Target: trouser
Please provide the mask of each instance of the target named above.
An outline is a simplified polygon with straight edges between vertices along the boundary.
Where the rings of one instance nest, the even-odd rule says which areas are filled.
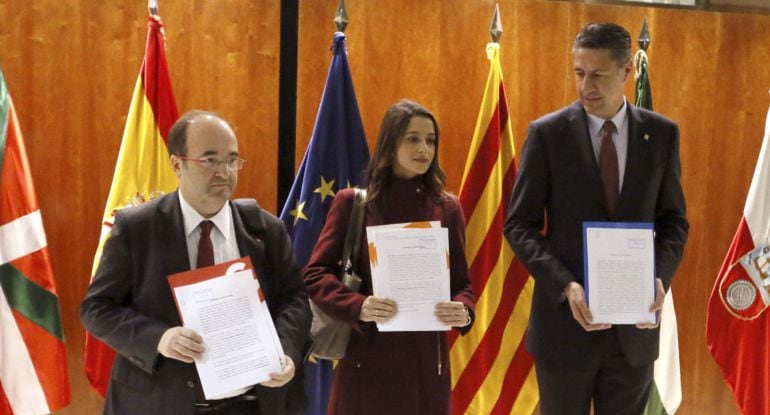
[[[597,341],[593,353],[581,361],[574,361],[567,364],[554,362],[547,359],[536,359],[535,364],[540,396],[540,409],[542,415],[589,415],[592,399],[596,415],[638,415],[643,413],[648,397],[653,375],[653,363],[639,367],[629,365],[623,353],[615,330],[610,329],[604,332]]]

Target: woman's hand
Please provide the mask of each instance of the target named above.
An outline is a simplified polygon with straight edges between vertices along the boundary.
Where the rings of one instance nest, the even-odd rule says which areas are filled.
[[[365,322],[371,322],[382,323],[388,321],[396,315],[397,311],[397,306],[395,302],[390,299],[382,297],[369,296],[365,300],[361,308],[359,319]]]
[[[471,323],[471,321],[469,312],[463,303],[455,301],[448,302],[441,302],[436,304],[435,311],[435,315],[439,321],[448,326],[455,327],[463,327]]]

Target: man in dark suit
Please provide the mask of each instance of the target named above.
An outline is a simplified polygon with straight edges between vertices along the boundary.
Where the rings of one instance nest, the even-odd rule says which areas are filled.
[[[526,345],[534,357],[539,386],[541,411],[544,415],[588,414],[592,399],[597,414],[642,414],[652,380],[654,360],[658,357],[659,331],[656,324],[618,325],[594,324],[585,300],[582,225],[586,221],[650,222],[654,224],[656,295],[650,311],[658,311],[682,256],[688,232],[684,197],[680,182],[679,134],[677,125],[663,116],[631,105],[624,97],[624,85],[631,72],[631,41],[629,33],[618,25],[605,23],[586,25],[578,35],[573,46],[574,70],[579,101],[530,123],[505,225],[506,238],[535,281]]]
[[[293,400],[302,400],[304,396],[292,396],[288,383],[294,377],[296,364],[301,367],[311,319],[306,292],[293,256],[290,240],[280,220],[260,209],[252,199],[248,204],[229,200],[237,182],[237,174],[245,162],[238,155],[237,139],[229,124],[214,113],[192,111],[181,117],[169,132],[170,163],[179,180],[179,190],[158,198],[141,206],[118,211],[97,271],[80,308],[81,320],[88,331],[117,351],[103,413],[116,415],[157,414],[169,415],[216,414],[285,414]],[[202,396],[194,361],[205,351],[206,339],[190,329],[182,327],[166,276],[194,268],[229,261],[246,255],[250,256],[285,353],[283,370],[260,384],[206,401]]]

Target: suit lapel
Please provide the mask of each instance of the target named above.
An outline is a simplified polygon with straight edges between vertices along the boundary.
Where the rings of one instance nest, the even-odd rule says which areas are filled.
[[[179,199],[178,192],[176,191],[171,194],[166,195],[162,201],[158,204],[157,213],[158,217],[157,224],[159,231],[161,247],[166,258],[165,265],[165,275],[171,275],[176,273],[190,270],[189,256],[187,249],[186,238]]]
[[[646,129],[645,118],[639,109],[629,103],[628,108],[629,115],[628,120],[629,123],[627,156],[622,189],[619,197],[617,211],[621,212],[625,204],[629,203],[629,199],[633,193],[634,183],[636,183],[644,176],[649,173],[644,168],[644,162],[648,155],[650,147],[651,134]]]
[[[236,206],[236,201],[230,201],[233,224],[240,255],[250,257],[261,287],[266,287],[267,281],[263,280],[264,259],[265,251],[264,243],[259,235],[261,228],[255,224],[251,223],[250,218],[246,215],[241,215],[241,211]]]
[[[577,146],[578,160],[584,167],[584,171],[588,172],[592,188],[588,194],[597,196],[597,202],[607,209],[605,200],[603,187],[597,161],[594,153],[587,122],[587,117],[583,108],[578,100],[570,106],[568,118],[570,129],[570,134]]]

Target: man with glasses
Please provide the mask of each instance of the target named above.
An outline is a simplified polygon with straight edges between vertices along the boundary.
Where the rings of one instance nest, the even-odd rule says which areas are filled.
[[[181,117],[170,130],[168,144],[171,165],[179,181],[178,191],[160,197],[141,206],[118,211],[98,268],[80,309],[81,320],[88,331],[117,351],[104,408],[104,414],[282,414],[290,412],[287,406],[304,397],[294,396],[288,391],[302,392],[301,387],[289,388],[287,384],[294,377],[296,364],[301,366],[311,319],[305,288],[294,260],[290,240],[280,220],[259,208],[256,203],[230,200],[245,160],[239,158],[237,138],[227,122],[214,113],[193,110]],[[182,326],[166,277],[183,271],[233,260],[246,255],[250,257],[264,294],[285,353],[283,370],[261,384],[207,400],[202,395],[194,362],[205,351],[206,341],[198,333]]]

